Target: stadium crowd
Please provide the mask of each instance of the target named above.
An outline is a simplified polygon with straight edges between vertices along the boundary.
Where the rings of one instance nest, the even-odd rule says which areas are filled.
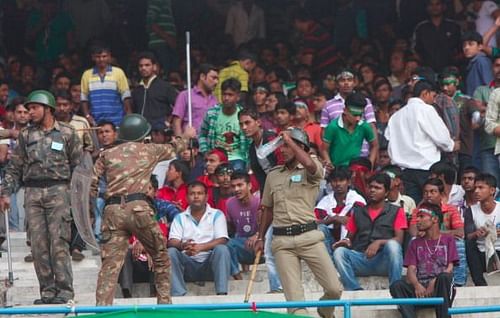
[[[53,107],[56,120],[73,126],[84,149],[96,162],[120,142],[118,128],[126,114],[142,114],[151,130],[144,143],[175,145],[176,157],[156,164],[147,195],[165,239],[171,266],[171,295],[186,295],[186,281],[214,280],[216,294],[228,294],[228,279],[241,280],[258,251],[263,250],[271,293],[285,292],[288,301],[304,297],[294,288],[298,269],[289,261],[294,257],[305,259],[325,289],[325,298],[340,298],[340,285],[314,270],[315,266],[334,266],[344,290],[361,290],[357,276],[388,276],[393,297],[445,296],[448,302],[436,309],[439,317],[446,317],[454,296],[451,286],[466,286],[469,273],[475,286],[488,285],[482,274],[500,266],[496,253],[500,252],[500,205],[495,201],[500,173],[500,50],[497,46],[497,31],[500,26],[500,9],[494,1],[469,0],[383,1],[291,1],[286,7],[275,1],[236,0],[226,9],[216,1],[192,5],[192,1],[156,0],[138,1],[71,0],[5,1],[3,4],[3,56],[0,61],[0,115],[2,120],[0,152],[2,171],[15,164],[10,159],[23,130],[29,129],[34,111],[30,105],[39,102],[31,93],[43,90],[44,106]],[[134,280],[151,281],[151,294],[156,294],[151,256],[133,235],[119,278],[124,297],[130,297]],[[100,176],[91,212],[96,239],[106,242],[111,230],[103,224],[108,197],[106,176]],[[9,225],[12,231],[26,231],[25,184],[1,192],[10,195]],[[73,261],[82,261],[85,245],[73,223],[70,248]],[[191,30],[191,60],[186,62],[183,30]],[[187,90],[186,63],[191,62],[192,88]],[[403,317],[414,317],[412,306],[400,306]],[[311,236],[289,247],[286,238]],[[406,279],[401,280],[403,267],[407,267]],[[24,258],[30,263],[35,253]],[[263,145],[270,149],[262,156]],[[332,312],[319,312],[326,318]]]

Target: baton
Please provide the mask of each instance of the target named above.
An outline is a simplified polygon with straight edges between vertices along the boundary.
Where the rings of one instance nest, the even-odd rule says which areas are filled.
[[[251,273],[250,280],[248,284],[245,296],[244,302],[247,303],[248,303],[250,296],[252,291],[253,283],[255,279],[257,267],[259,265],[261,256],[262,250],[258,250],[256,254],[254,262]]]
[[[9,284],[12,286],[14,282],[13,272],[12,265],[11,243],[10,236],[9,221],[9,217],[8,210],[5,210],[3,214],[4,214],[5,225],[6,233],[7,248],[8,262],[8,274]]]

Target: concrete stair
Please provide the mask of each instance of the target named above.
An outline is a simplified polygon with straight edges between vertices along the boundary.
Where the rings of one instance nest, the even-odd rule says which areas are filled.
[[[7,290],[7,304],[11,306],[31,306],[34,299],[39,297],[39,287],[32,263],[25,263],[24,258],[29,252],[29,248],[25,244],[25,233],[11,233],[14,279],[14,285]],[[248,283],[249,273],[244,273],[244,279],[239,281],[231,280],[229,284],[229,296],[214,296],[214,282],[188,283],[188,295],[183,297],[174,297],[173,303],[218,303],[243,302],[244,296]],[[76,305],[94,305],[97,276],[100,266],[100,259],[98,255],[92,255],[92,251],[84,251],[86,258],[80,262],[72,262],[73,273],[74,277],[75,301]],[[459,288],[455,302],[455,306],[472,306],[500,304],[500,274],[487,277],[490,287],[467,287]],[[360,281],[365,290],[354,292],[344,292],[342,299],[390,298],[388,290],[388,281],[386,277],[361,277]],[[285,301],[283,294],[267,294],[269,287],[267,277],[267,271],[265,265],[259,265],[253,287],[251,301],[261,302],[280,301]],[[134,285],[132,292],[134,298],[128,299],[121,298],[121,289],[117,287],[115,304],[154,304],[157,299],[149,297],[149,283],[139,283]],[[371,306],[369,307],[353,307],[353,317],[401,317],[394,306]],[[303,264],[303,283],[306,300],[317,300],[322,294],[322,290],[305,264]],[[0,278],[7,277],[8,268],[6,251],[0,259]],[[432,310],[424,309],[419,312],[419,317],[435,317]],[[474,315],[473,317],[500,317],[500,313]],[[336,317],[342,317],[342,309],[338,308]],[[317,314],[313,307],[310,311],[313,316]],[[453,316],[456,317],[471,317],[471,315]],[[278,313],[285,311],[277,309]]]

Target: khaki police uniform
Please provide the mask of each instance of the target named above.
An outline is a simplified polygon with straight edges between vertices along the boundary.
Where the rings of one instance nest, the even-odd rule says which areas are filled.
[[[319,185],[324,175],[322,166],[316,157],[312,158],[317,167],[315,174],[310,174],[300,162],[295,168],[289,169],[283,165],[277,166],[269,172],[263,193],[262,205],[273,210],[273,232],[272,251],[275,257],[278,271],[281,279],[287,301],[304,301],[304,292],[301,279],[302,275],[300,260],[304,260],[308,264],[319,284],[324,288],[325,294],[321,299],[339,299],[342,291],[336,270],[324,244],[324,236],[322,232],[316,229],[314,210],[315,203],[319,190]],[[324,317],[332,317],[334,308],[329,307],[320,309],[320,314]],[[292,308],[287,312],[298,314],[307,314],[306,309]]]

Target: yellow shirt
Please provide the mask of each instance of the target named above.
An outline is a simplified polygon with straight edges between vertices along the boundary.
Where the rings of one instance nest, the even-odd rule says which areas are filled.
[[[241,87],[241,92],[248,92],[248,88],[249,76],[248,72],[241,66],[239,61],[233,61],[229,66],[223,69],[219,73],[219,80],[217,85],[215,89],[215,95],[218,101],[222,103],[222,97],[221,86],[224,81],[230,78],[235,78],[240,81]]]

